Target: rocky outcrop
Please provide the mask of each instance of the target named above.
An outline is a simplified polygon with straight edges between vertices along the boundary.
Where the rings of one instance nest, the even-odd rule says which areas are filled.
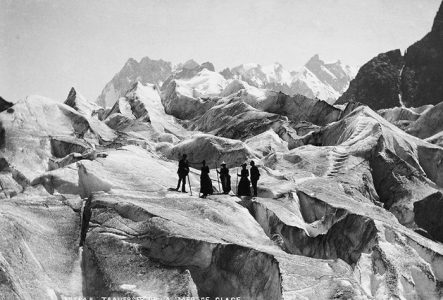
[[[442,4],[435,18],[431,32],[427,34],[424,38],[407,48],[403,58],[399,50],[390,51],[379,55],[364,65],[359,71],[355,79],[351,81],[349,88],[335,103],[339,104],[351,101],[357,101],[367,105],[374,109],[388,108],[403,105],[410,107],[418,107],[427,104],[436,104],[442,101],[443,95],[443,88],[441,84],[443,77],[443,51],[442,32],[443,6]]]
[[[342,104],[353,101],[365,104],[376,110],[384,108],[399,106],[401,98],[400,84],[401,72],[404,62],[402,55],[399,49],[380,54],[361,67],[355,78],[351,82],[347,90],[334,104]]]
[[[408,106],[419,106],[427,104],[437,104],[443,100],[443,87],[441,83],[443,79],[443,24],[443,5],[442,3],[434,20],[432,29],[424,38],[407,48],[404,59],[405,65],[402,73],[401,82],[402,94],[403,102]]]
[[[5,147],[5,134],[6,136],[5,128],[4,128],[2,123],[0,121],[0,149],[4,147]]]
[[[13,105],[14,104],[10,102],[1,97],[0,98],[0,112],[4,111],[12,107]]]
[[[415,221],[419,227],[423,229],[423,231],[419,231],[419,233],[428,233],[424,236],[429,236],[429,237],[438,241],[443,242],[443,235],[441,229],[443,225],[441,216],[443,212],[443,196],[441,192],[437,192],[421,200],[414,203],[414,215]]]

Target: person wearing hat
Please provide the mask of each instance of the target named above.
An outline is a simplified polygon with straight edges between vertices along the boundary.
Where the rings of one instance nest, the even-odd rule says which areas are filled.
[[[246,167],[247,167],[247,164],[245,162],[242,166],[241,174],[238,174],[236,175],[240,177],[240,181],[238,186],[237,195],[240,196],[251,196],[250,183],[249,178],[248,180],[249,174],[249,172]]]
[[[250,168],[251,178],[251,182],[253,189],[253,196],[256,197],[257,195],[257,183],[260,177],[260,173],[254,161],[252,161],[250,162],[251,170]]]
[[[203,159],[202,164],[200,179],[200,193],[203,195],[200,197],[204,198],[208,195],[212,195],[213,193],[213,189],[212,182],[209,176],[209,168],[210,167],[206,166],[206,161],[204,160]]]
[[[174,190],[178,191],[180,187],[180,184],[182,184],[182,192],[186,192],[186,188],[185,187],[186,183],[186,179],[189,173],[189,163],[187,159],[187,155],[185,154],[183,154],[182,158],[179,162],[179,165],[177,173],[179,177],[179,182],[178,180],[177,188]]]
[[[218,170],[216,171],[220,174],[220,178],[222,185],[223,193],[226,194],[227,194],[230,192],[231,188],[231,184],[230,179],[229,170],[227,167],[225,162],[224,161],[221,163],[221,167],[219,172]]]

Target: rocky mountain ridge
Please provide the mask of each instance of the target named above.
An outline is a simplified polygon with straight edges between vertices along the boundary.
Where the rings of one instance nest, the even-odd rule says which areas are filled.
[[[355,101],[365,104],[375,109],[390,108],[397,106],[418,107],[428,104],[437,104],[443,100],[443,25],[443,5],[442,3],[435,17],[431,31],[419,41],[408,47],[403,56],[399,49],[380,54],[361,67],[354,80],[351,81],[349,88],[335,103],[339,104]]]
[[[161,85],[169,77],[173,70],[173,66],[170,62],[166,62],[162,60],[152,60],[148,57],[144,57],[138,63],[135,59],[130,58],[119,72],[115,74],[111,81],[107,83],[102,92],[97,99],[96,103],[103,107],[110,107],[122,96],[126,93],[126,92],[135,82],[140,81],[146,83]]]

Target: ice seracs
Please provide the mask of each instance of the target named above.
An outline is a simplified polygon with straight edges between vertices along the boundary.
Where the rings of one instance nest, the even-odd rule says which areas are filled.
[[[34,236],[32,243],[41,246],[47,234],[54,236],[57,247],[63,251],[56,256],[57,268],[52,267],[43,275],[13,277],[20,269],[18,255],[1,245],[0,254],[12,268],[4,268],[3,276],[8,279],[8,294],[19,284],[21,294],[26,295],[34,291],[39,295],[72,295],[81,282],[83,295],[117,295],[143,297],[235,295],[257,299],[282,299],[303,298],[328,299],[346,296],[353,299],[437,297],[441,292],[443,253],[440,218],[441,198],[443,149],[403,132],[366,106],[346,106],[345,112],[323,101],[257,88],[239,80],[220,80],[226,83],[207,99],[200,95],[183,101],[185,96],[175,90],[176,81],[191,82],[196,89],[205,92],[220,75],[205,68],[188,77],[182,73],[168,83],[178,96],[166,99],[156,85],[135,83],[101,121],[78,95],[66,102],[74,107],[41,97],[32,97],[13,106],[14,110],[0,112],[5,134],[4,147],[0,149],[0,181],[5,192],[2,209],[15,229],[24,228]],[[232,190],[236,192],[235,177],[237,166],[246,161],[254,160],[260,168],[259,198],[240,198],[216,194],[204,199],[198,198],[200,168],[203,158],[209,164],[212,184],[218,191],[217,176],[213,169],[224,159],[230,169]],[[177,184],[177,159],[186,152],[192,165],[187,186],[194,196],[171,191]],[[15,239],[13,245],[24,253],[26,269],[34,270],[36,265],[53,266],[34,246],[24,247],[20,239]],[[46,207],[61,210],[55,219],[42,218],[40,222],[62,230],[62,234],[27,226],[16,214],[32,221]],[[166,112],[166,103],[184,112],[183,107],[196,110],[179,121]],[[50,170],[48,162],[68,154],[76,159]],[[115,139],[108,143],[94,129],[99,124],[113,133]],[[79,258],[72,241],[83,247],[81,265],[72,262]],[[44,279],[57,277],[61,269],[70,276],[50,281]],[[9,230],[8,223],[0,223],[0,230]],[[44,199],[59,199],[56,206]],[[22,206],[14,199],[26,199]],[[35,289],[35,279],[42,289]],[[96,154],[86,155],[91,148]]]

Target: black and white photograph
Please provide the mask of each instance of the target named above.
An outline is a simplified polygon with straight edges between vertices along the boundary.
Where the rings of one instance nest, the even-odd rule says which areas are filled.
[[[0,300],[379,300],[443,300],[443,0],[0,0]]]

